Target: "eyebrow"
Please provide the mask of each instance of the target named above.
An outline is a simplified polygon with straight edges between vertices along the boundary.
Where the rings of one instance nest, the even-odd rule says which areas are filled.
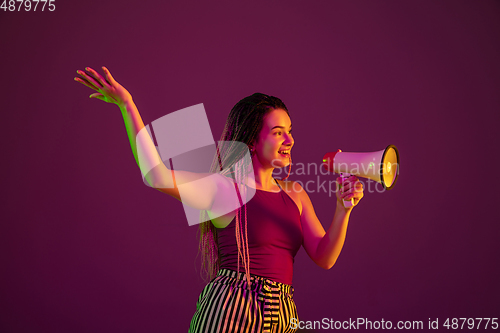
[[[279,128],[283,129],[286,127],[282,126],[275,126],[270,130],[276,129],[274,128]],[[292,127],[293,126],[290,126],[290,130]]]

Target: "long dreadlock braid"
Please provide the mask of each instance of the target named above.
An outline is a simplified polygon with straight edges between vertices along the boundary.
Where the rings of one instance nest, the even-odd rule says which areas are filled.
[[[283,102],[278,98],[260,93],[256,93],[239,101],[232,109],[227,119],[211,168],[210,172],[219,172],[224,175],[235,179],[236,184],[244,184],[245,172],[240,172],[252,161],[245,158],[247,150],[234,142],[241,142],[249,146],[253,146],[263,126],[264,116],[275,109],[284,109],[288,114],[288,110]],[[200,237],[199,248],[201,255],[202,276],[211,280],[215,277],[220,266],[220,261],[216,228],[208,217],[206,211],[202,211],[200,215],[201,221],[206,221],[199,224],[199,233]],[[238,249],[238,269],[239,271],[240,257],[245,268],[246,278],[250,283],[250,262],[248,248],[247,221],[246,206],[237,209],[236,216],[236,237]],[[245,186],[242,186],[242,199],[246,198]],[[240,217],[243,212],[244,218]]]

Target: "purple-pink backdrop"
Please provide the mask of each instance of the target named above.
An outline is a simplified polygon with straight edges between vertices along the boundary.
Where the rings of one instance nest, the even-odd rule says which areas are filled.
[[[199,276],[196,227],[188,227],[181,203],[144,185],[132,155],[118,107],[86,98],[92,91],[72,81],[78,68],[107,66],[118,81],[131,91],[146,123],[196,103],[204,103],[215,140],[220,137],[229,109],[240,99],[257,91],[281,97],[291,112],[295,136],[294,162],[318,163],[325,152],[340,148],[346,151],[374,151],[393,143],[401,152],[401,174],[394,190],[380,194],[367,194],[352,214],[345,245],[337,264],[327,272],[316,266],[301,249],[295,260],[295,298],[301,320],[365,318],[376,320],[431,320],[455,317],[500,317],[498,179],[498,132],[500,101],[500,3],[496,1],[151,1],[56,1],[55,12],[0,12],[2,89],[1,94],[3,158],[2,172],[0,332],[186,332],[203,282]],[[309,193],[318,215],[326,229],[333,215],[334,199],[325,193]],[[317,180],[316,175],[292,176],[292,180]]]

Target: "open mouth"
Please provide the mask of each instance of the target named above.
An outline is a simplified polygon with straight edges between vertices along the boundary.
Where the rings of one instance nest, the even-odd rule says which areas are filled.
[[[279,150],[278,152],[281,156],[285,157],[289,157],[290,155],[290,150]]]

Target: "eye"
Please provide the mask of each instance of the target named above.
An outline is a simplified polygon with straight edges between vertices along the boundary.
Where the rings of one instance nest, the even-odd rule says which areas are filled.
[[[282,135],[282,132],[280,131],[276,132],[273,134],[277,135],[275,134]]]

